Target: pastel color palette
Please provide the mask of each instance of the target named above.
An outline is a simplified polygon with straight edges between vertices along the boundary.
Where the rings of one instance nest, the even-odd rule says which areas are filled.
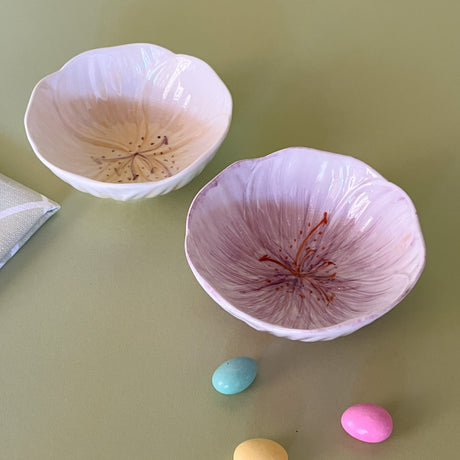
[[[250,439],[239,444],[234,452],[233,460],[288,460],[288,455],[285,449],[278,443],[269,439],[260,439]]]
[[[393,423],[391,415],[382,407],[374,404],[365,403],[363,404],[357,404],[350,407],[343,413],[341,420],[342,426],[347,433],[358,440],[370,443],[378,443],[384,441],[391,435],[393,428]]]
[[[186,233],[186,256],[194,275],[205,290],[222,308],[256,329],[291,339],[306,341],[328,340],[351,333],[377,319],[399,303],[415,285],[425,265],[425,247],[415,208],[407,194],[360,160],[347,156],[305,148],[297,147],[282,150],[261,158],[238,161],[227,168],[197,194],[188,213]]]
[[[234,394],[242,392],[251,385],[255,378],[257,373],[257,364],[254,359],[247,357],[237,357],[225,362],[218,367],[215,371],[212,378],[212,383],[215,389],[221,393],[226,394]]]

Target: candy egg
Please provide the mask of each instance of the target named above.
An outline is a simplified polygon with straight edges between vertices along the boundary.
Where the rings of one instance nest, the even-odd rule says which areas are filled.
[[[216,369],[212,377],[212,383],[215,389],[221,393],[226,394],[235,394],[244,390],[249,387],[256,377],[257,369],[257,364],[254,359],[247,357],[237,357],[223,363]]]
[[[353,437],[359,440],[370,443],[378,443],[384,441],[391,435],[393,428],[393,422],[391,416],[383,407],[373,404],[359,404],[349,407],[343,414],[341,420],[342,426],[347,433]]]
[[[267,439],[250,439],[238,445],[234,452],[233,460],[288,460],[288,455],[285,449],[281,445],[274,441]]]

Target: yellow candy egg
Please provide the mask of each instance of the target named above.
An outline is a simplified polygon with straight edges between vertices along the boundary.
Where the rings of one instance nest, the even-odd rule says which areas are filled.
[[[234,452],[233,460],[288,460],[288,455],[285,449],[281,445],[274,441],[267,439],[263,439],[250,439],[245,441],[238,445]]]

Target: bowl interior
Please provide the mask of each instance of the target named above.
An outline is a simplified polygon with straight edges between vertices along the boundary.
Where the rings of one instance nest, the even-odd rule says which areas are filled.
[[[238,317],[238,311],[269,324],[287,328],[309,330],[325,328],[381,315],[404,297],[416,281],[423,265],[423,243],[412,203],[402,190],[385,180],[371,175],[360,177],[351,173],[349,180],[355,184],[344,193],[346,181],[291,180],[283,169],[288,167],[291,158],[287,157],[274,168],[266,168],[262,159],[254,168],[236,164],[228,168],[198,195],[189,212],[186,244],[189,261],[198,279],[218,303]],[[291,174],[306,178],[310,168],[299,168],[291,161]],[[345,169],[351,170],[345,162]]]
[[[111,48],[79,56],[71,61],[58,72],[47,77],[38,84],[34,91],[26,118],[28,132],[37,153],[50,163],[66,171],[103,182],[122,183],[159,181],[180,173],[212,149],[221,139],[228,127],[231,109],[231,100],[227,89],[208,65],[194,58],[175,55],[157,47],[147,47],[150,59],[145,61],[146,45],[142,46]],[[209,87],[209,94],[204,94],[198,82]]]

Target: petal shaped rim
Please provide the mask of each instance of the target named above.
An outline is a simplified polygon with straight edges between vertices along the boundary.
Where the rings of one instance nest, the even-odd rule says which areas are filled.
[[[212,299],[230,314],[258,330],[268,332],[278,336],[301,341],[308,341],[329,340],[341,336],[349,334],[381,317],[399,303],[410,291],[419,279],[425,265],[425,245],[414,205],[406,193],[396,185],[388,181],[372,168],[361,161],[349,156],[331,153],[303,147],[292,147],[275,152],[264,157],[238,161],[229,166],[200,190],[192,202],[187,217],[185,243],[185,249],[187,260],[196,279]],[[359,168],[369,176],[371,182],[381,184],[395,192],[407,205],[414,212],[410,217],[416,245],[414,270],[404,289],[391,302],[383,304],[379,308],[364,312],[356,317],[323,327],[307,328],[296,328],[283,326],[254,316],[238,307],[221,292],[217,281],[211,277],[200,268],[192,244],[194,229],[193,219],[198,210],[207,205],[206,200],[207,195],[212,189],[220,187],[220,183],[229,180],[239,170],[244,170],[250,174],[256,170],[260,171],[274,161],[280,161],[281,155],[287,162],[287,157],[296,153],[305,154],[304,164],[320,159],[341,162],[347,162]]]
[[[24,119],[25,131],[30,144],[35,154],[43,164],[49,168],[53,173],[78,190],[100,197],[125,201],[133,199],[149,198],[167,193],[185,185],[198,175],[211,160],[227,135],[231,124],[233,104],[230,92],[213,68],[203,60],[193,56],[182,54],[177,54],[167,49],[157,45],[146,43],[131,43],[122,45],[93,49],[81,53],[73,57],[62,66],[59,70],[44,77],[35,85],[29,99]],[[97,59],[101,56],[107,58],[118,53],[140,53],[147,49],[165,61],[178,60],[187,61],[192,68],[194,65],[219,95],[221,105],[218,111],[213,115],[213,119],[219,120],[218,127],[213,135],[212,142],[208,143],[205,150],[198,152],[193,162],[171,176],[155,181],[128,183],[114,183],[101,181],[76,172],[57,164],[49,158],[34,133],[32,128],[33,122],[32,115],[40,103],[37,95],[41,88],[53,79],[65,79],[67,74],[71,74],[73,65],[87,65],[91,59]],[[157,62],[150,66],[160,66]]]

